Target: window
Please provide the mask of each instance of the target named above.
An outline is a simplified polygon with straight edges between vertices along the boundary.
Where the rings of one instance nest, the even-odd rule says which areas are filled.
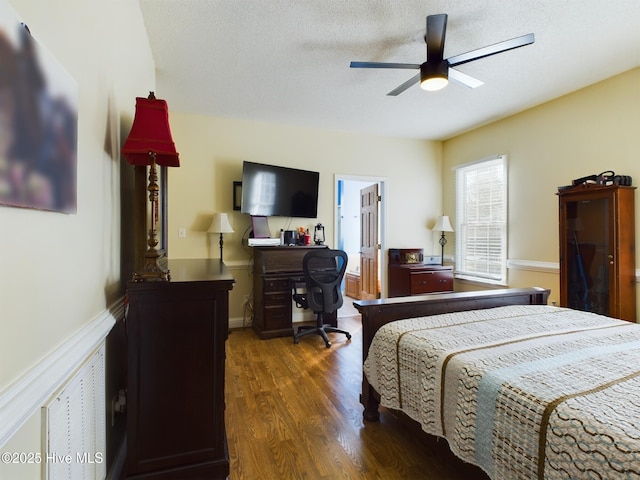
[[[507,183],[506,156],[497,156],[492,158],[456,167],[456,276],[460,278],[496,284],[506,285],[506,221]]]

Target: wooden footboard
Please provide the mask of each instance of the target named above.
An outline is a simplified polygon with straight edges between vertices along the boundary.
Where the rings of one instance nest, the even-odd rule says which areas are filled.
[[[546,305],[550,290],[536,287],[522,289],[504,289],[427,295],[374,300],[362,300],[353,302],[354,307],[362,314],[363,334],[363,363],[367,356],[373,338],[378,329],[385,324],[396,320],[454,312],[510,305]],[[379,396],[369,384],[363,374],[362,390],[360,401],[364,407],[363,419],[376,422],[379,418]]]

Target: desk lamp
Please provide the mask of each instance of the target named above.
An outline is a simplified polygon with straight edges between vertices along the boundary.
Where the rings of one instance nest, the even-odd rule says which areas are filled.
[[[208,230],[209,233],[219,233],[220,237],[219,241],[220,249],[220,262],[224,261],[223,260],[223,233],[233,233],[234,231],[230,224],[227,213],[215,213],[211,224]]]

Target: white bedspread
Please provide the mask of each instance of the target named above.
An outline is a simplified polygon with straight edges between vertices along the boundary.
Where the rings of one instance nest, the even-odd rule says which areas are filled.
[[[386,325],[376,333],[363,369],[369,382],[381,396],[381,405],[400,410],[420,423],[427,433],[447,438],[453,452],[465,461],[478,465],[495,480],[575,478],[640,479],[640,325],[588,313],[550,306],[510,306],[397,321]]]

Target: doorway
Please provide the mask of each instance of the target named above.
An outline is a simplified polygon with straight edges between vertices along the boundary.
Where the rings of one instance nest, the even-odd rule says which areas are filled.
[[[373,281],[377,286],[377,296],[379,297],[384,289],[383,283],[385,264],[383,256],[385,240],[384,215],[385,210],[383,201],[384,197],[385,179],[379,177],[336,175],[335,180],[335,240],[334,244],[348,254],[349,260],[345,282],[345,293],[349,296],[355,298],[350,287],[352,282],[357,281],[360,286],[361,244],[361,191],[377,183],[380,200],[377,211],[377,234],[378,240],[376,277]]]

